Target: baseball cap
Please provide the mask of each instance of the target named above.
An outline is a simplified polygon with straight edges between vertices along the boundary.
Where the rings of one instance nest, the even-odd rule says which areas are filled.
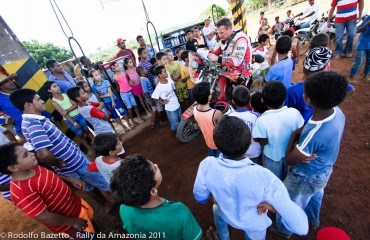
[[[350,240],[350,237],[342,230],[338,228],[334,227],[324,227],[317,232],[317,240]]]
[[[324,69],[329,63],[333,55],[332,51],[328,48],[319,46],[321,47],[316,47],[310,50],[310,51],[307,55],[304,61],[304,69],[310,72],[316,72]]]
[[[9,76],[2,74],[0,74],[0,83],[1,83],[9,79],[12,79],[16,77],[18,75],[15,73],[11,74]]]
[[[125,41],[126,41],[126,40],[122,38],[118,38],[116,41],[117,45]]]

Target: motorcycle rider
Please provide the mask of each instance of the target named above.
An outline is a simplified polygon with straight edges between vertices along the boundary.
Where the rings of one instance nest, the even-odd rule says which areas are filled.
[[[309,5],[305,11],[301,13],[294,17],[302,16],[304,14],[306,15],[303,17],[298,18],[298,20],[308,19],[308,21],[306,22],[302,22],[300,25],[300,29],[307,28],[309,28],[314,21],[318,18],[319,14],[319,7],[318,3],[315,3],[315,0],[308,0]]]
[[[233,31],[233,26],[231,20],[227,18],[222,18],[216,24],[218,36],[219,36],[220,40],[208,55],[208,59],[213,62],[217,62],[223,66],[230,68],[230,71],[226,71],[221,75],[219,76],[218,83],[218,87],[220,88],[221,92],[218,99],[224,101],[226,97],[226,87],[229,82],[228,78],[235,81],[240,81],[241,78],[247,79],[251,76],[250,65],[252,61],[252,50],[250,38],[246,34],[241,31]],[[238,82],[246,86],[247,80],[242,82]],[[224,77],[226,76],[229,78]]]

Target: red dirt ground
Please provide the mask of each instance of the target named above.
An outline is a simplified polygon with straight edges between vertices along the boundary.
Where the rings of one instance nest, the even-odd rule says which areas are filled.
[[[340,106],[346,116],[346,123],[345,132],[342,140],[340,153],[332,176],[326,189],[322,207],[320,227],[334,226],[344,229],[354,240],[364,240],[369,239],[370,233],[369,209],[370,203],[369,191],[370,179],[369,175],[370,169],[370,150],[365,147],[365,143],[370,141],[370,113],[366,111],[370,110],[370,84],[363,82],[357,77],[354,84],[356,89],[354,93],[349,94],[344,103]],[[184,202],[189,207],[204,230],[214,224],[212,214],[211,203],[204,205],[197,203],[193,198],[192,189],[199,162],[207,155],[206,146],[202,137],[200,136],[190,143],[184,144],[179,142],[169,130],[170,126],[166,125],[154,130],[148,128],[124,144],[127,153],[141,153],[154,162],[158,164],[163,175],[163,182],[159,189],[161,196],[172,200]],[[13,206],[10,202],[0,199],[0,232],[26,233],[31,232],[37,233],[48,232],[46,228],[26,216]],[[107,213],[107,209],[85,193],[80,193],[96,210],[96,222],[101,231],[108,231],[115,226],[119,226],[119,221]],[[352,59],[332,60],[332,69],[346,74],[352,63]],[[243,239],[241,232],[237,230],[231,230],[231,239]],[[291,239],[315,239],[315,232],[311,231],[308,236],[302,237],[295,236]],[[294,74],[294,79],[300,78],[302,66],[301,62]],[[266,239],[281,239],[276,236],[268,234]]]

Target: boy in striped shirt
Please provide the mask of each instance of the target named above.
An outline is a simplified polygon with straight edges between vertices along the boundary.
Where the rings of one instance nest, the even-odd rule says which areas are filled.
[[[84,189],[85,185],[82,181],[68,177],[63,177],[59,178],[56,174],[38,165],[35,155],[16,142],[13,142],[0,146],[0,173],[11,175],[10,190],[13,203],[31,218],[33,218],[43,224],[55,233],[59,233],[63,237],[69,236],[74,239],[78,239],[78,235],[82,232],[95,232],[91,222],[94,216],[94,212],[91,206],[73,192],[62,180],[66,181],[79,188]]]
[[[31,143],[35,150],[39,161],[50,165],[58,175],[67,176],[80,179],[87,183],[85,191],[90,191],[95,187],[104,191],[109,191],[109,186],[100,173],[95,173],[87,171],[88,164],[90,163],[77,145],[65,135],[52,123],[46,118],[41,115],[41,112],[45,110],[44,102],[36,92],[36,91],[29,89],[20,89],[13,92],[10,96],[10,100],[14,106],[23,112],[22,129],[23,134],[29,143]]]

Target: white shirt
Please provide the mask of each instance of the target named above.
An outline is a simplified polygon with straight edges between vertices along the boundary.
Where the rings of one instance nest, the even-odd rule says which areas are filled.
[[[229,114],[229,116],[234,116],[244,121],[249,128],[252,133],[253,129],[253,128],[256,121],[259,115],[260,114],[247,110],[235,110],[235,111]],[[251,158],[255,158],[259,156],[260,156],[261,152],[262,152],[262,148],[260,143],[253,141],[253,139],[252,138],[252,142],[248,149],[246,153],[247,157]]]
[[[121,160],[118,160],[111,164],[104,161],[102,156],[100,156],[96,158],[95,163],[97,168],[106,181],[109,183],[112,176],[113,175],[112,172],[120,166],[121,162]],[[124,152],[123,150],[123,152],[122,155]]]
[[[174,82],[171,79],[167,78],[168,83],[164,84],[163,84],[158,81],[157,85],[152,95],[153,100],[154,99],[169,100],[169,101],[165,106],[165,110],[168,111],[173,111],[177,110],[180,106],[174,90],[175,88]]]
[[[211,49],[217,44],[216,36],[215,34],[211,40],[208,39],[207,35],[208,35],[213,32],[216,31],[216,28],[213,23],[210,23],[208,27],[203,27],[202,31],[203,31],[204,36],[205,36],[208,48]]]
[[[246,158],[239,160],[233,160],[224,158],[222,153],[218,158],[212,157],[207,157],[200,163],[197,174],[193,190],[194,197],[198,202],[205,203],[208,199],[211,193],[215,199],[219,207],[221,216],[223,220],[233,227],[239,229],[246,231],[264,231],[267,227],[271,225],[271,221],[267,214],[258,215],[257,206],[259,203],[264,202],[271,204],[282,217],[283,224],[291,231],[300,235],[305,235],[308,231],[308,220],[304,211],[290,199],[288,192],[284,185],[271,171],[253,163],[250,159]]]
[[[314,11],[315,13],[307,19],[311,23],[319,17],[319,6],[317,2],[316,4],[316,2],[312,5],[309,4],[309,6],[305,11],[304,13],[305,15],[310,13]]]
[[[279,161],[285,157],[285,152],[291,136],[291,134],[297,129],[304,125],[304,120],[298,110],[284,106],[279,109],[269,110],[263,113],[257,120],[254,126],[252,134],[253,138],[268,138],[268,144],[264,146],[264,155],[271,159],[275,161]]]

